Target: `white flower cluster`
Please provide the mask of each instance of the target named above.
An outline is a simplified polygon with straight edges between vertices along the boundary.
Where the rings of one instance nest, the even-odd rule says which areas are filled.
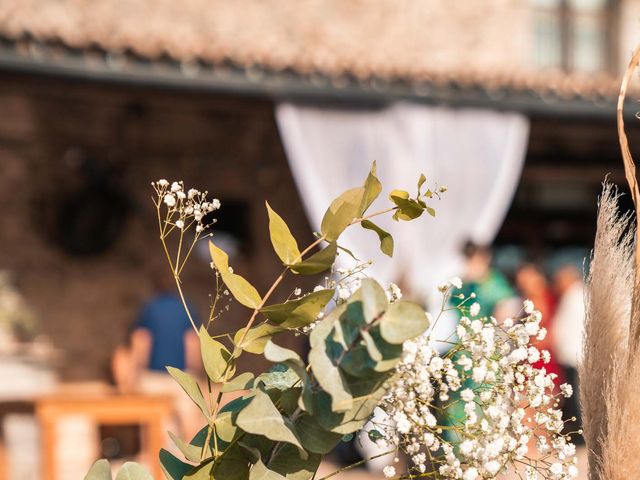
[[[554,386],[555,375],[533,367],[538,360],[549,361],[549,352],[541,352],[530,342],[546,334],[540,327],[541,314],[527,301],[523,318],[517,322],[510,320],[501,325],[493,318],[473,319],[462,317],[457,328],[458,340],[447,353],[439,354],[428,335],[404,343],[404,358],[398,367],[395,379],[380,406],[392,420],[394,424],[375,425],[384,438],[379,442],[405,452],[411,459],[410,473],[418,475],[430,472],[440,478],[470,480],[491,479],[513,467],[525,467],[525,478],[532,479],[568,480],[577,476],[575,448],[567,434],[563,433],[564,425]],[[571,396],[571,386],[563,385],[560,390],[564,396]],[[478,306],[459,310],[477,315]],[[450,283],[457,287],[458,279]]]
[[[186,190],[182,181],[178,181],[170,182],[164,178],[151,183],[156,192],[158,199],[155,206],[159,207],[164,204],[167,208],[167,217],[170,221],[170,223],[180,230],[187,230],[192,224],[196,224],[196,233],[201,233],[207,227],[202,223],[205,215],[220,208],[221,204],[218,199],[207,201],[206,197],[208,192],[202,192],[193,188]]]

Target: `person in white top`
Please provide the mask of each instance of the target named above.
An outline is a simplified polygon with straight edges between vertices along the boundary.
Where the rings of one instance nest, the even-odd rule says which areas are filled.
[[[553,339],[557,360],[564,369],[567,381],[573,388],[573,396],[566,400],[563,409],[566,419],[576,417],[576,422],[567,422],[568,431],[576,431],[581,428],[581,424],[578,395],[578,382],[577,367],[581,357],[585,316],[584,293],[584,286],[580,270],[575,265],[564,265],[555,272],[554,279],[554,287],[559,298],[559,302],[556,310],[551,338]],[[571,438],[576,443],[581,441],[581,437],[577,435]]]

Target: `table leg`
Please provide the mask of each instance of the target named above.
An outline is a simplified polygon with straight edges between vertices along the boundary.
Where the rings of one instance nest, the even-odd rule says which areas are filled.
[[[55,480],[57,476],[57,468],[55,455],[56,435],[56,424],[53,420],[41,418],[41,464],[42,480]]]
[[[164,477],[159,461],[158,457],[160,450],[164,445],[164,438],[163,431],[164,425],[162,417],[157,416],[149,420],[146,425],[147,438],[145,443],[146,445],[146,457],[151,469],[151,472],[156,480],[162,480]]]

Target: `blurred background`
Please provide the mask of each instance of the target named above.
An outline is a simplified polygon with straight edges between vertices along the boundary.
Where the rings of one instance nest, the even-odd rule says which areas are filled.
[[[160,401],[171,393],[165,389],[118,393],[117,352],[137,349],[136,332],[154,333],[148,310],[163,292],[158,269],[163,266],[150,181],[166,178],[208,191],[222,202],[214,231],[232,253],[232,265],[263,291],[281,271],[269,244],[264,198],[284,217],[301,244],[312,240],[327,203],[345,189],[362,183],[374,159],[386,192],[393,188],[412,189],[423,171],[430,186],[445,185],[449,190],[433,206],[437,214],[410,225],[385,223],[397,239],[393,263],[379,258],[376,236],[347,234],[344,242],[361,258],[374,258],[373,275],[401,286],[406,296],[432,306],[435,284],[457,274],[480,288],[490,276],[505,290],[491,302],[532,297],[547,314],[551,349],[559,357],[558,371],[571,381],[583,312],[576,303],[583,263],[592,245],[598,195],[605,175],[621,186],[624,182],[615,124],[615,106],[621,75],[640,36],[640,0],[246,0],[0,0],[0,206],[0,479],[78,479],[96,457],[129,458],[145,452],[158,446],[158,425],[145,423],[143,412],[176,408]],[[207,314],[213,284],[206,251],[197,250],[184,275],[189,300],[202,318]],[[635,118],[635,88],[629,97],[627,126],[632,152],[640,150],[640,124]],[[240,326],[246,312],[235,306],[220,327],[224,332]],[[284,289],[313,288],[318,279],[289,278]],[[265,367],[253,357],[252,368]]]

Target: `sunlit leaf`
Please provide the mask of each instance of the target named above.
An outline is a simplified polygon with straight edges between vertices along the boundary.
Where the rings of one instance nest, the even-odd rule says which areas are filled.
[[[360,216],[362,212],[361,208],[365,194],[365,187],[351,189],[346,191],[334,200],[329,207],[324,216],[321,225],[321,231],[327,241],[331,242],[335,241],[351,222]]]
[[[234,337],[234,342],[237,348],[256,354],[262,354],[266,344],[274,334],[284,331],[285,328],[264,323],[250,329],[246,335],[244,334],[246,327],[243,328],[237,331]]]
[[[380,321],[380,332],[383,339],[392,344],[400,344],[407,340],[414,338],[424,333],[429,326],[429,322],[423,308],[419,305],[415,303],[406,301],[401,301],[390,304],[387,310]]]
[[[233,422],[233,412],[219,412],[214,422],[217,436],[225,442],[231,443],[236,434],[237,430],[236,426]]]
[[[269,229],[271,241],[274,249],[278,256],[285,265],[296,263],[300,258],[300,252],[296,241],[287,225],[281,217],[276,212],[271,209],[270,205],[266,203],[269,219]]]
[[[393,255],[394,247],[394,241],[392,236],[387,232],[372,222],[368,220],[361,221],[361,226],[366,229],[375,231],[379,237],[380,243],[380,248],[383,253],[390,257],[394,256]]]
[[[421,174],[418,181],[417,186],[418,190],[418,194],[420,194],[420,192],[421,188],[426,181],[426,178],[424,174]]]
[[[220,392],[224,393],[239,391],[244,390],[251,388],[254,378],[254,374],[250,372],[244,372],[226,383],[222,387]]]
[[[230,271],[228,263],[228,255],[211,241],[209,241],[209,248],[212,259],[216,268],[220,274],[224,283],[238,302],[247,307],[255,309],[259,307],[262,300],[256,289],[245,279],[241,276]]]
[[[344,411],[350,409],[353,402],[348,386],[344,380],[340,371],[332,361],[327,352],[327,336],[326,327],[330,332],[333,328],[331,323],[324,320],[311,332],[312,342],[312,346],[309,356],[309,362],[315,378],[323,389],[330,394],[332,399],[331,410],[336,411]],[[315,335],[316,339],[312,339]]]
[[[286,478],[278,473],[268,469],[262,462],[259,458],[251,469],[249,473],[249,480],[286,480]]]
[[[331,243],[322,250],[314,254],[301,262],[294,265],[290,266],[291,270],[297,273],[308,275],[318,274],[327,270],[330,269],[334,262],[337,254],[337,243]]]
[[[126,462],[120,469],[116,475],[115,480],[154,480],[152,475],[144,468],[140,465],[134,462]]]
[[[334,289],[326,289],[311,293],[299,299],[291,300],[281,304],[276,304],[265,307],[260,310],[270,321],[287,328],[296,328],[308,325],[316,320],[318,315],[327,304],[333,297],[334,293]]]
[[[209,334],[204,326],[201,326],[199,334],[201,354],[204,367],[208,376],[212,382],[217,383],[222,382],[226,374],[227,378],[233,376],[233,371],[231,367],[227,368],[227,365],[231,358],[231,354],[223,344],[213,339]]]
[[[265,358],[271,362],[284,364],[288,366],[298,375],[301,380],[306,381],[307,377],[306,368],[304,363],[298,354],[292,350],[280,346],[275,344],[270,340],[265,346],[264,353]]]
[[[176,435],[169,431],[168,433],[171,439],[176,446],[188,461],[196,463],[200,463],[199,462],[202,456],[202,448],[188,443],[183,440]]]
[[[92,466],[89,471],[84,478],[84,480],[112,480],[111,469],[109,462],[105,459],[100,459],[95,462]]]
[[[382,189],[382,184],[378,179],[376,175],[376,162],[374,161],[370,172],[364,184],[365,193],[364,193],[362,205],[361,210],[359,215],[361,215],[370,207],[373,202],[379,195]]]
[[[303,449],[292,425],[284,419],[268,395],[260,389],[256,389],[254,397],[250,400],[249,404],[240,411],[236,420],[237,426],[246,432],[264,436],[276,442],[287,442],[301,449]]]
[[[403,220],[408,221],[419,217],[423,214],[424,207],[414,199],[409,198],[409,193],[402,190],[393,190],[389,196],[390,200],[398,207],[393,216],[394,220]]]
[[[187,394],[200,409],[207,419],[210,415],[209,411],[201,390],[196,380],[187,373],[182,371],[179,369],[171,367],[167,367],[168,372],[178,383]]]

